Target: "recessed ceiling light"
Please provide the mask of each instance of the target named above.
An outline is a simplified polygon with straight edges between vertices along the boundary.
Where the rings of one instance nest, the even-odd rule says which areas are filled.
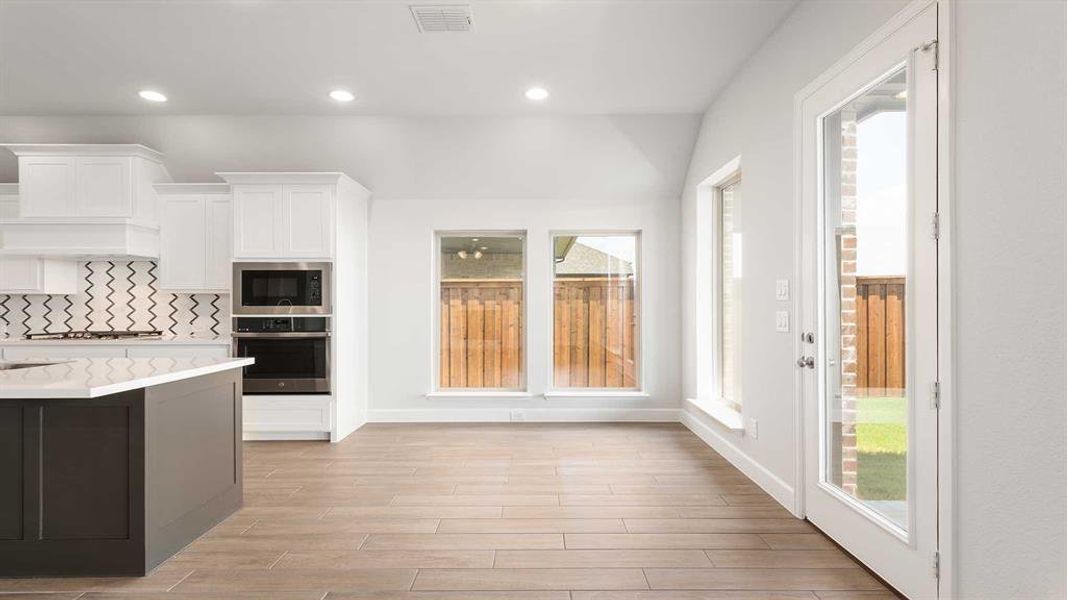
[[[153,102],[167,102],[167,97],[163,94],[157,91],[149,90],[139,90],[139,96],[143,99]]]
[[[532,87],[525,91],[525,96],[528,100],[535,101],[542,101],[548,98],[549,92],[544,87]]]
[[[340,102],[348,102],[353,101],[355,97],[354,94],[349,91],[341,89],[330,91],[329,96],[334,100]]]

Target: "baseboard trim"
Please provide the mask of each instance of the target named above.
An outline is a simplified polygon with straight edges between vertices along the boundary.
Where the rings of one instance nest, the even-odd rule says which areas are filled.
[[[608,408],[553,409],[512,408],[491,409],[420,409],[398,410],[369,410],[366,421],[374,423],[452,422],[456,423],[465,422],[678,422],[680,410],[673,408],[651,409]]]
[[[243,431],[243,441],[330,441],[330,432],[301,431],[293,432],[273,432],[251,431]]]
[[[776,475],[757,462],[722,435],[687,411],[681,409],[679,421],[754,482],[788,510],[795,515],[795,495],[794,488]]]

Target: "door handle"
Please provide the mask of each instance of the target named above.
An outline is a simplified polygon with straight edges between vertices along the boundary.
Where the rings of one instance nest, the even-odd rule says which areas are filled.
[[[797,368],[805,368],[814,369],[815,365],[815,361],[814,357],[810,356],[803,356],[796,360]]]

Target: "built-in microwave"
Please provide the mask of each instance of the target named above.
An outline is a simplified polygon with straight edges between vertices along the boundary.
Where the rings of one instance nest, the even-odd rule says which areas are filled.
[[[233,264],[233,313],[247,315],[270,315],[274,314],[301,315],[330,314],[331,308],[332,264],[323,262],[308,263],[292,262],[238,262]]]

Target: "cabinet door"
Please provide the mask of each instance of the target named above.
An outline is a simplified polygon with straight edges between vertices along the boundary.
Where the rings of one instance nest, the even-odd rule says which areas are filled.
[[[119,345],[90,345],[86,344],[48,345],[27,344],[4,348],[4,356],[6,360],[57,359],[89,358],[96,357],[126,357],[127,347]],[[92,373],[106,376],[106,370],[113,367],[106,365],[100,365],[101,373]]]
[[[330,258],[332,243],[331,237],[332,225],[332,185],[286,185],[284,189],[283,214],[284,256],[295,258]]]
[[[160,289],[168,290],[191,290],[205,288],[206,240],[204,223],[205,201],[203,195],[166,196],[162,203],[162,211],[160,249]]]
[[[75,162],[73,158],[65,157],[21,157],[19,161],[20,211],[22,216],[71,216],[75,214]]]
[[[0,258],[0,293],[31,293],[39,291],[43,285],[42,276],[43,276],[40,259],[35,257],[17,257],[13,256]]]
[[[278,257],[281,253],[281,207],[282,191],[280,186],[272,185],[256,186],[255,185],[234,187],[234,258],[254,257]]]
[[[189,345],[181,344],[147,344],[141,345],[132,345],[128,347],[126,355],[131,358],[140,358],[144,357],[151,358],[225,358],[229,356],[229,345],[216,344]]]
[[[0,257],[0,294],[78,294],[77,262],[72,260],[49,259],[23,256]]]
[[[76,159],[76,211],[78,215],[91,216],[128,217],[132,216],[132,196],[131,159],[124,157],[86,157]]]
[[[229,289],[232,276],[232,204],[228,195],[219,197],[205,196],[206,261],[205,270],[205,289],[218,290],[224,291]]]

